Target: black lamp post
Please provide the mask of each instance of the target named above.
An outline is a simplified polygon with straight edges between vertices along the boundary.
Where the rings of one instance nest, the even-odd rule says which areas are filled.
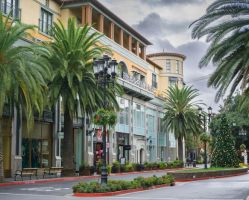
[[[103,58],[97,59],[95,59],[93,64],[93,68],[97,83],[103,90],[106,94],[108,87],[112,86],[113,88],[115,81],[116,73],[117,61],[115,60],[111,60],[110,56],[104,55]],[[106,141],[107,129],[105,124],[103,127],[103,133],[102,137],[103,143],[103,165],[101,169],[101,184],[107,184],[107,180],[108,176],[106,162]],[[106,97],[104,94],[103,104],[103,108],[106,109],[107,105]]]
[[[207,168],[207,142],[204,141],[204,164],[206,170]],[[212,108],[210,107],[208,107],[208,124],[210,123],[211,119],[212,112]],[[204,122],[203,127],[205,133],[206,131],[206,120],[205,113],[203,117]],[[200,107],[198,108],[200,120],[202,120],[202,108]]]
[[[208,119],[209,124],[211,120],[212,111],[212,107],[208,107],[208,116],[209,118]]]

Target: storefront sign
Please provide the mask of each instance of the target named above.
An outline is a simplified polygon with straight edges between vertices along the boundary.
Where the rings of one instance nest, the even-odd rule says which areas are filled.
[[[131,150],[131,145],[124,145],[124,150]]]

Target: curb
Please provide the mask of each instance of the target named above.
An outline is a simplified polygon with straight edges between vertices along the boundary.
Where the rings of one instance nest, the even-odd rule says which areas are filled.
[[[74,177],[58,178],[44,179],[38,180],[34,180],[18,181],[12,182],[0,183],[0,187],[16,185],[20,185],[33,184],[42,184],[56,182],[62,182],[71,181],[80,180],[84,178],[89,179],[93,179],[101,177],[99,176],[77,176],[79,177]]]
[[[243,172],[245,173],[240,173],[232,175],[216,176],[204,177],[200,178],[188,179],[180,179],[174,181],[176,182],[187,182],[196,181],[203,180],[214,179],[225,178],[237,176],[244,175],[248,174],[249,172]]]
[[[168,187],[171,185],[165,184],[163,185],[158,185],[148,188],[145,189],[141,188],[135,189],[131,189],[119,191],[103,193],[74,193],[73,196],[76,197],[100,197],[113,196],[125,194],[130,193],[138,192],[152,189],[156,189],[164,187]]]
[[[19,185],[36,184],[42,184],[56,182],[60,182],[75,181],[83,179],[95,179],[100,178],[100,175],[94,175],[90,176],[82,176],[72,177],[54,178],[48,179],[32,180],[18,181],[14,181],[2,183],[0,183],[0,187],[9,186]],[[123,176],[131,174],[142,174],[147,173],[162,172],[166,172],[173,171],[181,169],[181,170],[185,168],[174,168],[176,169],[172,169],[154,170],[146,171],[132,172],[128,172],[111,174],[110,176]]]

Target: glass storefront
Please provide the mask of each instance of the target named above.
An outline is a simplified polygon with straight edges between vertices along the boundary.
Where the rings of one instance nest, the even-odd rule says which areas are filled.
[[[117,143],[118,148],[117,149],[117,160],[120,161],[121,161],[121,159],[125,158],[125,162],[128,162],[129,160],[129,150],[127,150],[125,149],[125,145],[129,145],[129,134],[123,133],[116,133]]]
[[[26,126],[26,122],[23,122],[22,131],[22,167],[25,168],[29,167],[36,168],[43,168],[51,166],[51,154],[52,156],[51,140],[53,128],[51,123],[39,122],[36,121],[33,128],[32,128],[29,133]]]

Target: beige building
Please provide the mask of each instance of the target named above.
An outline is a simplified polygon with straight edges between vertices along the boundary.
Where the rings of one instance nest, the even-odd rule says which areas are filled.
[[[13,8],[12,16],[20,19],[23,23],[35,25],[39,28],[31,33],[31,37],[19,41],[17,45],[31,45],[29,43],[52,40],[51,28],[54,22],[60,20],[65,26],[69,17],[76,17],[79,27],[87,24],[92,26],[92,31],[98,31],[104,35],[99,41],[102,45],[107,45],[111,48],[112,52],[110,56],[119,62],[120,68],[118,82],[123,86],[125,93],[122,97],[117,97],[121,108],[118,118],[118,122],[114,130],[108,135],[108,162],[113,162],[115,160],[123,160],[131,162],[142,163],[146,161],[166,161],[176,159],[176,142],[174,134],[164,132],[162,126],[164,95],[169,85],[176,84],[183,85],[183,62],[186,57],[180,54],[166,53],[161,53],[151,54],[146,56],[146,50],[147,46],[152,44],[148,40],[100,3],[100,1],[93,0],[0,0],[0,10],[7,15]],[[65,150],[61,145],[63,141],[63,115],[58,102],[58,105],[54,111],[45,111],[42,119],[36,118],[36,123],[30,137],[27,136],[23,121],[18,120],[17,111],[12,114],[6,112],[5,117],[11,120],[5,131],[4,156],[5,169],[6,175],[14,174],[15,169],[23,167],[36,167],[61,166],[61,155]],[[87,124],[88,120],[84,119],[83,116],[79,116],[79,120],[75,120],[74,131],[75,168],[77,170],[84,160],[92,165],[98,163],[99,156],[98,152],[101,152],[102,146],[102,138],[95,126],[88,124],[86,128],[83,121]],[[94,133],[86,130],[92,127],[96,129]]]

